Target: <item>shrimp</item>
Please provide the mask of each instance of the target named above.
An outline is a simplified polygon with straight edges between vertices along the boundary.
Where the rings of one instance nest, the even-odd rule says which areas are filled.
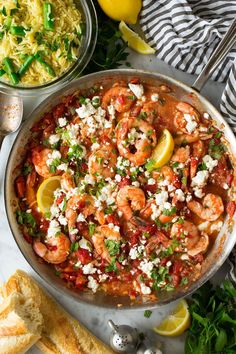
[[[194,213],[202,219],[209,221],[214,221],[219,218],[224,211],[224,206],[221,197],[217,195],[210,193],[203,198],[202,203],[199,202],[195,200],[192,200],[187,203],[188,208]]]
[[[156,204],[154,199],[149,199],[146,204],[144,210],[143,208],[140,212],[140,216],[144,219],[152,219],[153,209],[153,205],[156,210]],[[176,214],[174,214],[170,216],[164,215],[165,214],[160,214],[158,218],[161,223],[165,223],[170,222],[176,217]]]
[[[191,135],[187,134],[178,134],[174,139],[174,141],[176,145],[180,145],[188,143],[193,143],[198,141],[199,139],[199,135],[195,133],[196,134]]]
[[[62,233],[58,235],[53,237],[48,237],[46,240],[46,245],[43,243],[39,241],[35,241],[33,245],[33,248],[37,255],[44,259],[46,262],[54,264],[59,264],[65,261],[66,260],[69,253],[70,249],[71,242],[70,241],[66,235]]]
[[[37,147],[32,150],[32,161],[35,167],[36,172],[41,176],[45,178],[51,177],[51,176],[55,175],[55,173],[51,173],[48,164],[47,166],[47,161],[49,157],[53,150],[51,149],[46,148],[42,149],[39,146],[37,149]]]
[[[119,232],[112,229],[107,225],[101,225],[103,226],[99,226],[96,228],[92,237],[92,241],[97,254],[109,262],[111,261],[111,258],[107,248],[105,244],[105,239],[119,242],[121,238],[120,234]]]
[[[112,144],[106,143],[108,144],[105,144],[99,149],[95,151],[90,155],[88,163],[88,169],[91,176],[109,178],[111,178],[115,176],[115,170],[117,159],[117,152],[115,148]]]
[[[146,102],[141,109],[140,114],[144,120],[150,124],[152,124],[155,119],[156,117],[157,119],[157,103],[155,102]]]
[[[204,155],[206,150],[204,143],[200,140],[198,141],[193,143],[192,146],[192,156],[190,160],[190,177],[191,179],[196,175],[198,164],[200,160]]]
[[[72,174],[68,172],[64,172],[61,177],[61,188],[68,192],[72,189],[75,188],[75,183],[73,177],[73,175]]]
[[[156,146],[156,135],[155,130],[152,125],[149,124],[141,119],[130,118],[128,119],[122,119],[118,124],[116,128],[117,145],[120,155],[130,160],[135,166],[139,166],[144,164],[150,156],[152,152],[152,148]]]
[[[207,249],[209,244],[209,239],[207,235],[205,234],[200,234],[200,233],[196,225],[189,221],[185,221],[181,224],[177,222],[172,225],[171,232],[171,237],[181,237],[181,235],[185,235],[186,237],[186,241],[187,253],[192,257],[200,253],[204,253]]]
[[[36,197],[35,186],[36,188],[36,171],[34,170],[28,174],[26,181],[26,195],[25,193],[26,200],[30,208],[36,207],[37,202]]]
[[[116,111],[120,113],[122,113],[130,110],[136,99],[132,94],[129,89],[125,87],[115,86],[113,87],[104,93],[102,100],[102,108],[106,110],[109,105],[113,105]]]
[[[77,220],[78,214],[80,213],[82,214],[84,219],[85,219],[89,216],[95,213],[96,209],[94,205],[94,200],[92,196],[85,194],[81,195],[73,195],[68,201],[66,206],[65,215],[68,221],[68,225],[69,233],[69,235],[74,228],[75,228]]]
[[[118,191],[117,198],[117,204],[118,208],[123,214],[124,218],[128,221],[132,218],[134,210],[135,211],[139,211],[145,207],[145,205],[146,201],[144,192],[140,188],[132,186],[126,186],[122,188]]]
[[[189,159],[190,155],[190,147],[188,146],[184,147],[181,147],[177,148],[171,158],[171,161],[182,163],[184,163]]]
[[[199,135],[199,133],[197,129],[195,129],[200,121],[200,116],[197,110],[189,104],[185,102],[179,102],[176,106],[177,111],[174,118],[174,122],[175,126],[183,132],[183,133],[188,134],[195,136],[195,135]],[[189,130],[188,124],[189,125],[191,121],[192,125],[194,122],[196,126],[192,135],[189,131],[192,130],[192,126]]]

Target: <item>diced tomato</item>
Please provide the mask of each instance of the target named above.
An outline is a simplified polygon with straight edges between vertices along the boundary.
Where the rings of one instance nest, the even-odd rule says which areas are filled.
[[[124,105],[125,103],[125,96],[123,95],[119,95],[116,100],[117,100],[117,101],[120,105]]]
[[[66,273],[61,273],[60,278],[61,278],[67,281],[75,282],[77,277],[75,275],[71,275]]]
[[[141,106],[135,106],[131,109],[130,114],[131,117],[136,117],[140,114],[141,108]]]
[[[60,152],[63,158],[67,158],[68,150],[69,150],[69,146],[67,146],[61,145],[60,148]]]
[[[66,194],[62,192],[60,196],[56,199],[56,205],[60,205],[62,202]]]
[[[43,119],[38,122],[39,123],[34,124],[34,125],[31,129],[32,132],[38,132],[43,130],[52,123],[54,119],[52,114],[50,113],[46,113],[43,118]]]
[[[172,269],[172,273],[175,274],[181,274],[183,267],[183,262],[179,260],[175,260],[173,263]]]
[[[26,189],[25,180],[24,176],[18,176],[15,181],[15,188],[17,195],[19,198],[23,198],[25,195]]]
[[[121,181],[119,183],[119,187],[120,189],[128,185],[131,185],[131,179],[128,177],[122,177]]]
[[[224,188],[224,184],[227,183],[227,178],[231,179],[233,178],[230,175],[233,173],[232,172],[228,167],[227,160],[225,156],[222,156],[218,162],[218,164],[214,169],[210,177],[211,182],[222,188]],[[232,184],[232,179],[231,181]],[[229,176],[231,177],[228,177]]]
[[[75,281],[75,284],[77,288],[83,288],[83,287],[87,282],[87,280],[86,276],[82,275],[83,274],[78,274]]]
[[[202,263],[204,259],[204,257],[202,253],[199,253],[199,254],[193,257],[195,262],[200,263]]]
[[[236,203],[233,201],[231,201],[227,203],[226,210],[230,218],[232,218],[235,212],[236,208]]]
[[[165,234],[159,231],[157,231],[156,236],[157,234],[158,241],[163,244],[164,247],[168,248],[170,245],[170,241],[167,236],[163,235]]]
[[[52,123],[46,127],[43,131],[43,138],[46,139],[52,134],[53,134],[53,133],[55,129],[55,123]]]
[[[75,252],[75,255],[81,263],[83,265],[90,263],[92,260],[92,256],[90,252],[86,249],[80,248],[81,249],[77,249],[79,250]]]
[[[171,279],[172,277],[172,284],[175,288],[179,285],[180,281],[180,276],[176,274],[172,274]]]
[[[23,231],[22,231],[24,239],[30,244],[34,243],[33,242],[32,238],[28,233],[25,228],[24,230],[23,228]]]
[[[169,260],[169,257],[163,257],[165,258],[161,259],[160,264],[162,266],[166,266],[166,264]]]
[[[49,220],[43,219],[41,221],[40,230],[45,233],[47,232],[49,227],[49,222],[50,224]]]
[[[142,225],[140,225],[139,228],[142,232],[147,232],[151,235],[153,235],[157,232],[157,228],[155,224],[148,224],[144,226]]]
[[[107,223],[111,223],[118,226],[120,225],[120,223],[116,215],[117,214],[112,213],[114,214],[107,215],[106,219]]]
[[[140,84],[140,79],[138,78],[132,78],[134,79],[130,80],[130,83],[135,84]]]
[[[75,96],[71,95],[67,95],[69,96],[64,97],[64,104],[67,106],[71,106],[72,105],[74,100],[75,100]]]
[[[147,184],[142,187],[144,191],[154,193],[157,191],[157,184],[155,184],[149,185],[151,184]]]
[[[231,187],[231,185],[233,181],[234,176],[233,175],[233,171],[229,171],[231,172],[227,175],[226,182],[229,187]]]
[[[61,118],[64,114],[66,110],[66,108],[65,104],[61,103],[57,105],[56,105],[53,110],[53,117],[56,119]]]
[[[138,230],[137,231],[130,233],[129,237],[129,241],[131,245],[131,247],[132,247],[138,243],[141,232],[142,231]]]

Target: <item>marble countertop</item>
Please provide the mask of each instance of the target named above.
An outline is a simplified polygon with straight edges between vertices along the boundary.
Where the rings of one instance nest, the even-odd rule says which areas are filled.
[[[168,354],[183,354],[183,349],[184,337],[169,339],[161,338],[152,332],[151,328],[159,323],[164,316],[169,312],[174,304],[155,309],[149,319],[144,317],[144,310],[110,310],[92,307],[85,304],[79,304],[69,297],[63,296],[53,288],[41,280],[26,261],[19,250],[12,236],[7,220],[4,207],[3,191],[4,173],[6,164],[10,149],[16,135],[14,134],[5,138],[0,156],[0,257],[1,261],[0,266],[0,284],[5,281],[17,269],[23,269],[36,278],[71,314],[82,322],[88,328],[101,339],[108,343],[109,335],[110,332],[107,323],[108,319],[112,319],[117,324],[129,324],[137,328],[142,332],[146,333],[153,342],[161,341],[163,353]],[[176,70],[170,67],[153,56],[143,56],[131,52],[129,60],[134,68],[163,73],[191,85],[194,81],[194,77]],[[219,107],[220,98],[224,85],[209,81],[202,93],[214,104]],[[25,120],[32,110],[44,97],[38,98],[30,98],[24,99],[24,118]],[[213,278],[218,279],[224,276],[225,272],[225,266]],[[31,354],[39,354],[40,352],[35,346],[27,352]]]

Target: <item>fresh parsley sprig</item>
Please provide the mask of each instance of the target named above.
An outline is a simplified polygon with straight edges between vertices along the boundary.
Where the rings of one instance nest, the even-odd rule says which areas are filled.
[[[107,17],[100,8],[96,1],[94,3],[96,8],[98,19],[98,35],[97,42],[94,53],[91,60],[85,69],[84,74],[90,73],[103,70],[114,69],[120,66],[127,58],[129,54],[126,50],[128,45],[121,38],[121,34],[118,28],[118,22],[116,22]]]

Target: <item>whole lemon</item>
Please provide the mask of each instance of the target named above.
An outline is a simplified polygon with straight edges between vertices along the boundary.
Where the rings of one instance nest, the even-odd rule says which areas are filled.
[[[123,21],[129,24],[135,24],[137,21],[138,15],[141,9],[142,5],[142,0],[122,0],[124,1],[116,0],[98,0],[98,2],[105,14],[111,18],[118,21]]]

